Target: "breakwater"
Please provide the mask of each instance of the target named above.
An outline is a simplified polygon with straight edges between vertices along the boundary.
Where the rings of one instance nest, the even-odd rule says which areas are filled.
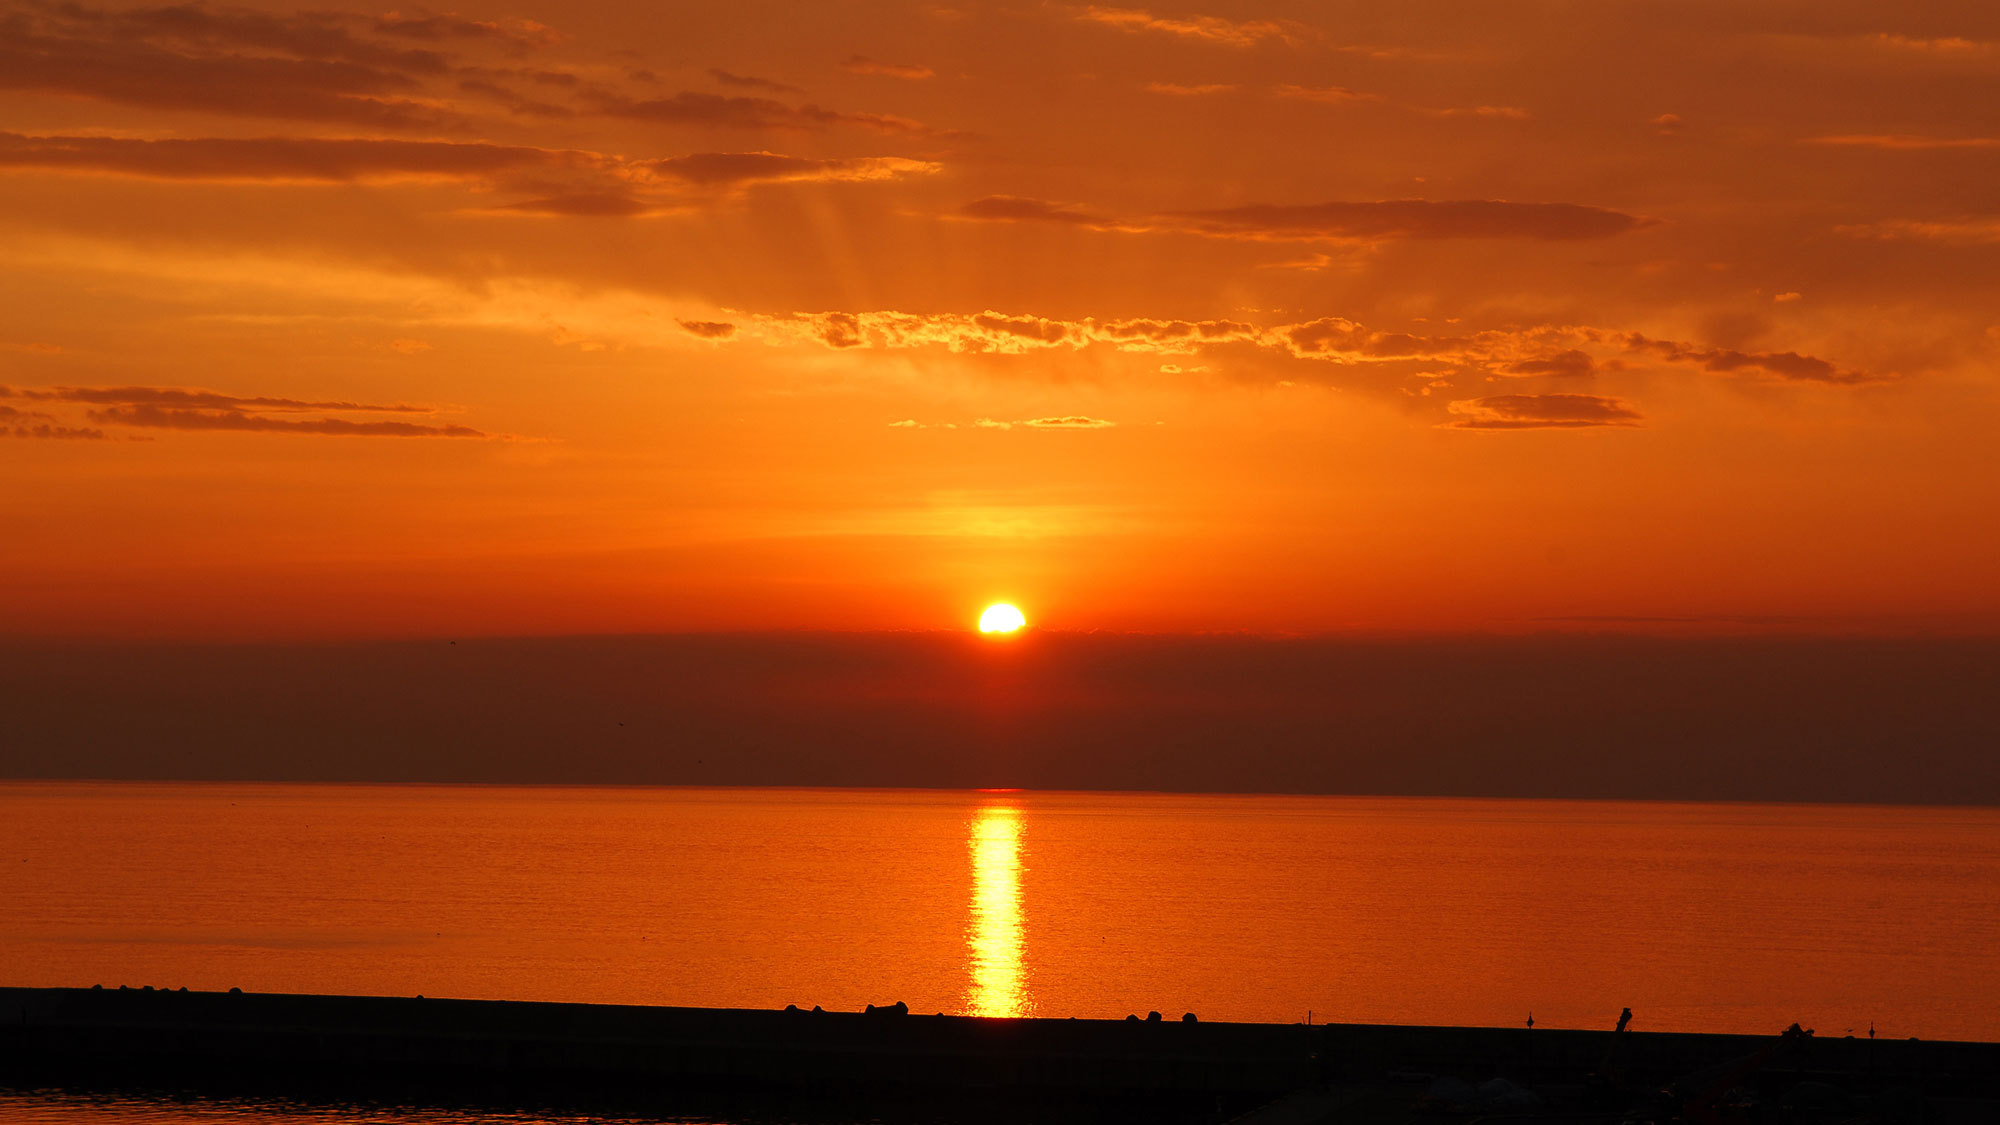
[[[283,995],[115,989],[0,989],[0,1078],[12,1082],[243,1081],[327,1090],[400,1080],[439,1090],[526,1084],[582,1090],[779,1090],[965,1099],[983,1094],[1197,1105],[1221,1115],[1304,1091],[1350,1091],[1382,1104],[1417,1105],[1437,1078],[1479,1082],[1502,1076],[1548,1102],[1591,1086],[1628,1099],[1667,1089],[1684,1101],[1781,1079],[1864,1090],[1914,1089],[1916,1098],[1983,1099],[2000,1068],[2000,1044],[1522,1029],[987,1018],[913,1014],[711,1009],[409,998]]]

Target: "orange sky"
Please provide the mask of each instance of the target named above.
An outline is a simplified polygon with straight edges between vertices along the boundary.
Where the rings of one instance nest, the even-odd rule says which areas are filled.
[[[1952,633],[2000,628],[2000,401],[1993,382],[2000,341],[2000,9],[1977,3],[1222,3],[1153,9],[1055,4],[456,4],[451,10],[99,5],[0,5],[0,631],[36,635],[257,638],[735,629],[962,627],[997,597],[1051,628],[1342,632],[1664,628]]]

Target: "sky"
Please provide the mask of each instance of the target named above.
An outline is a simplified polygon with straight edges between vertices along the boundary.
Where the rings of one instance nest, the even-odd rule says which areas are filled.
[[[1053,3],[456,3],[448,8],[33,2],[0,4],[0,629],[28,639],[289,641],[653,632],[958,629],[1003,598],[1049,630],[1359,636],[1576,632],[1990,636],[2000,625],[2000,394],[2000,10],[1983,3],[1735,2],[1221,3],[1151,8]]]

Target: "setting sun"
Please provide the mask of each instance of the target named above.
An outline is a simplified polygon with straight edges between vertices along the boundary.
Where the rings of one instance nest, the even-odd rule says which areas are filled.
[[[1019,609],[1010,604],[1000,603],[986,608],[979,619],[979,628],[982,633],[1012,633],[1022,628],[1026,623],[1025,617]]]

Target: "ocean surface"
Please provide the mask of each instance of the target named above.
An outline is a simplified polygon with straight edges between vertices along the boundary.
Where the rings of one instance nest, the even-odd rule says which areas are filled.
[[[1608,1028],[1628,1005],[1635,1029],[1773,1033],[1796,1021],[1825,1035],[2000,1039],[2000,811],[1986,809],[1029,792],[0,783],[0,982],[702,1005],[850,1009],[902,1000],[919,1012],[1098,1017],[1194,1011],[1204,1020],[1380,1022]],[[53,1120],[194,1120],[186,1106],[30,1101],[14,1092],[0,1107]]]

